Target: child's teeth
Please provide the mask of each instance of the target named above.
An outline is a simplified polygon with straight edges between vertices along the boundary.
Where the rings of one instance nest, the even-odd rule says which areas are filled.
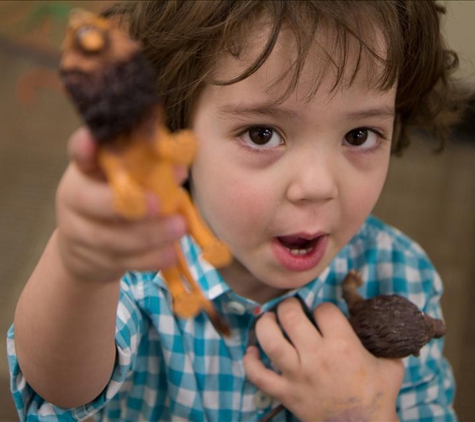
[[[295,255],[304,255],[310,252],[313,248],[301,249],[294,249],[286,248],[289,252],[290,254]]]

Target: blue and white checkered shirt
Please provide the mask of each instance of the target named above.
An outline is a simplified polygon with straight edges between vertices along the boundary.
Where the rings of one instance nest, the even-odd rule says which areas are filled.
[[[256,317],[281,301],[284,296],[261,305],[237,295],[230,289],[214,268],[200,258],[198,247],[188,238],[184,238],[182,244],[192,273],[201,286],[206,297],[211,300],[230,325],[233,334],[227,339],[218,334],[204,313],[190,320],[179,319],[173,314],[169,294],[162,278],[156,273],[129,273],[124,276],[117,316],[116,340],[118,353],[112,378],[103,393],[93,402],[75,409],[61,409],[47,402],[34,392],[24,379],[15,355],[13,326],[9,331],[7,339],[12,393],[22,421],[72,421],[85,419],[93,415],[102,421],[217,421],[256,421],[278,404],[269,397],[255,388],[246,378],[242,362]],[[329,267],[316,279],[299,289],[288,293],[285,297],[299,295],[311,309],[326,301],[336,303],[343,312],[347,313],[347,307],[342,298],[341,282],[349,270],[357,268],[363,275],[365,283],[359,290],[363,296],[370,297],[380,294],[398,294],[406,297],[431,316],[441,318],[440,299],[442,291],[441,281],[423,250],[400,232],[370,216],[355,237],[335,258]],[[452,406],[454,395],[454,380],[449,365],[443,356],[443,339],[432,341],[422,349],[419,357],[404,358],[405,376],[397,403],[398,416],[405,421],[450,421],[456,419]],[[287,412],[281,412],[272,421],[297,420]]]

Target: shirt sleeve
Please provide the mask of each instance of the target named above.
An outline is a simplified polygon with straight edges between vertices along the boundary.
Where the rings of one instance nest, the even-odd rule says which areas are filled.
[[[21,422],[26,421],[30,422],[39,421],[45,422],[68,421],[79,421],[87,419],[104,407],[107,403],[119,390],[131,373],[139,345],[142,329],[142,317],[126,279],[133,276],[128,273],[121,282],[121,292],[117,311],[116,342],[117,349],[115,366],[110,381],[102,393],[91,403],[72,409],[64,409],[47,402],[30,387],[22,373],[15,352],[14,325],[8,330],[7,341],[7,349],[11,389],[12,394]]]
[[[451,367],[443,354],[444,338],[433,340],[421,349],[419,357],[410,356],[404,360],[406,370],[402,387],[397,403],[398,415],[402,421],[456,421],[457,418],[453,408],[453,403],[455,391],[455,383]],[[423,311],[434,318],[443,319],[440,303],[442,292],[442,283],[438,274],[430,267],[421,272],[427,276],[422,284],[428,294],[426,304]]]

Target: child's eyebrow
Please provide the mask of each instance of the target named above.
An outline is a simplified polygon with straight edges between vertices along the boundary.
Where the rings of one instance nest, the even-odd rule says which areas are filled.
[[[355,120],[375,117],[386,118],[394,118],[395,114],[395,110],[393,106],[382,105],[384,106],[365,109],[360,110],[352,111],[346,114],[347,119]]]
[[[254,115],[267,116],[271,115],[280,119],[302,119],[302,117],[297,111],[277,105],[269,104],[229,104],[222,107],[218,110],[218,114],[224,117],[231,115]],[[357,110],[346,113],[344,117],[350,120],[355,120],[378,117],[387,119],[395,117],[395,108],[391,105],[383,105],[365,109]]]
[[[278,118],[285,119],[300,119],[301,117],[299,113],[291,109],[276,105],[264,103],[265,104],[229,104],[224,106],[219,109],[218,113],[224,117],[228,115],[254,115],[267,116],[271,115]]]

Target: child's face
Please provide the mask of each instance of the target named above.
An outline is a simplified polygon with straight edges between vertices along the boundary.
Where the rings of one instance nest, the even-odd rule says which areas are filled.
[[[276,96],[265,89],[288,68],[293,41],[284,33],[268,61],[254,74],[241,82],[227,86],[207,85],[199,98],[192,120],[192,127],[199,141],[198,153],[192,168],[194,199],[204,218],[216,235],[229,245],[235,257],[234,263],[221,271],[228,284],[239,294],[261,301],[267,300],[283,291],[302,286],[320,274],[354,235],[373,208],[379,196],[387,174],[394,117],[395,88],[384,93],[368,84],[370,71],[361,71],[352,85],[332,93],[328,92],[334,81],[334,75],[326,75],[316,95],[309,101],[304,100],[313,76],[312,66],[319,66],[318,58],[314,55],[304,70],[296,90],[289,99],[278,105],[271,105]],[[226,81],[239,74],[250,63],[246,60],[227,57],[218,64],[215,76]]]

